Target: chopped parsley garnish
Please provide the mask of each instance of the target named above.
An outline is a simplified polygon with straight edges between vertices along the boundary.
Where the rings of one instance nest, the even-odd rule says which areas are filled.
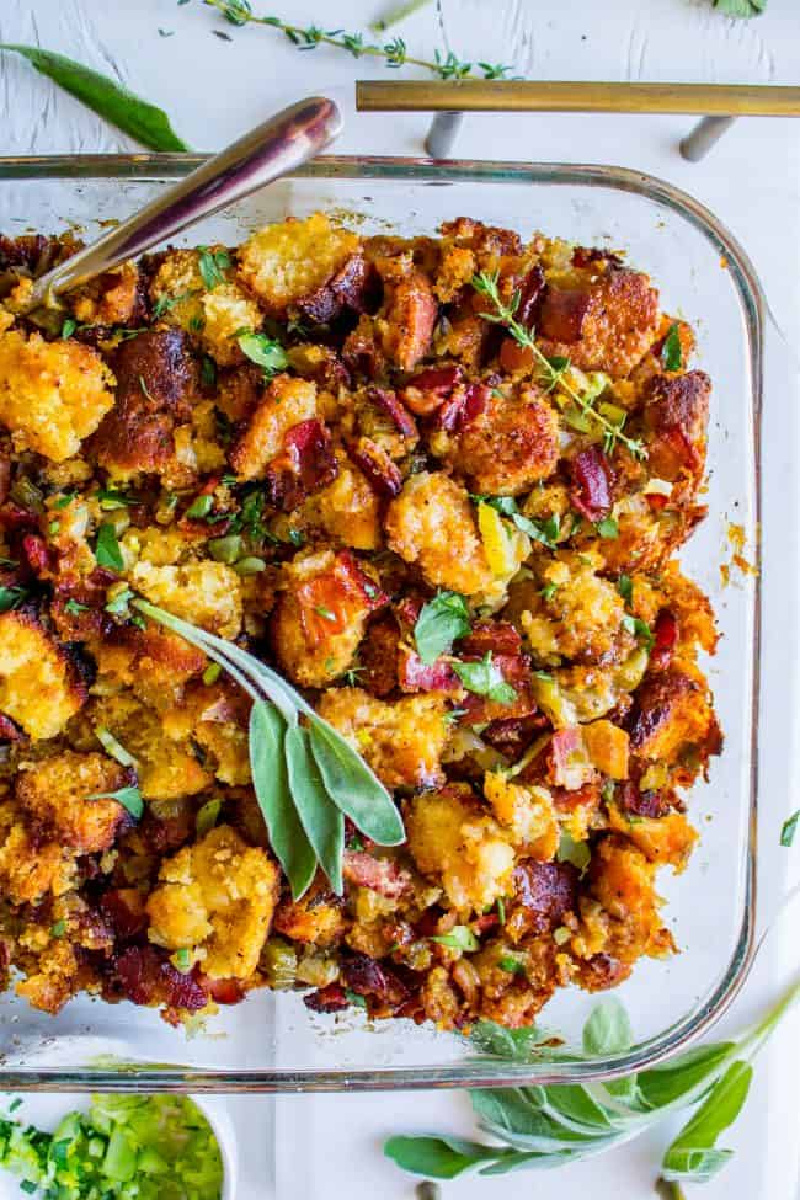
[[[800,823],[800,808],[785,821],[782,827],[780,841],[781,846],[787,848],[792,847],[798,826]]]
[[[250,332],[243,332],[238,337],[238,345],[247,358],[261,367],[268,378],[278,371],[285,369],[288,364],[288,358],[282,345],[276,340],[265,334]]]
[[[121,788],[113,792],[89,795],[88,800],[113,799],[119,803],[137,820],[143,815],[144,806],[140,791],[136,785]]]
[[[617,520],[613,516],[609,516],[596,523],[595,528],[598,534],[601,538],[613,540],[617,538],[619,534],[619,528]]]
[[[216,385],[217,377],[217,370],[215,362],[208,355],[204,355],[201,362],[201,383],[208,388],[212,388]],[[219,413],[218,419],[225,415]]]
[[[24,588],[17,586],[0,586],[0,612],[5,612],[17,607],[25,600],[29,593]]]
[[[622,626],[630,633],[645,645],[648,649],[652,647],[654,640],[653,634],[648,624],[640,618],[627,614],[622,617]]]
[[[53,509],[60,511],[66,508],[77,495],[74,491],[70,493],[66,493],[58,497],[52,504]]]
[[[556,513],[542,521],[537,521],[525,516],[519,512],[516,501],[513,497],[505,496],[472,495],[470,499],[479,504],[487,504],[503,516],[507,517],[520,530],[535,540],[552,549],[560,532],[560,516]]]
[[[208,494],[204,494],[197,497],[186,511],[186,517],[193,519],[204,519],[210,514],[214,503],[213,496]]]
[[[500,669],[492,659],[491,650],[478,662],[453,662],[452,667],[467,690],[479,695],[486,696],[489,700],[506,705],[512,704],[517,696],[515,689],[503,679]]]
[[[216,682],[220,675],[222,669],[219,663],[213,662],[204,669],[202,676],[202,680],[205,685],[209,686]]]
[[[621,574],[617,581],[617,589],[620,595],[626,603],[631,603],[633,591],[633,581],[627,574]]]
[[[414,630],[414,635],[417,652],[423,663],[430,665],[442,654],[449,653],[455,640],[463,637],[469,633],[471,628],[469,614],[466,602],[463,596],[455,592],[443,591],[424,605],[417,619]]]
[[[78,326],[78,322],[72,318],[66,318],[63,323],[61,333],[61,338],[67,340],[72,337]]]
[[[105,605],[105,611],[112,615],[125,617],[129,616],[129,602],[135,596],[131,589],[124,587],[115,594]]]
[[[95,550],[95,557],[98,565],[116,572],[122,571],[124,564],[121,550],[114,526],[105,521],[98,529]]]
[[[226,250],[211,251],[206,247],[199,247],[199,270],[205,286],[209,291],[213,290],[225,281],[225,273],[231,266],[230,256]]]
[[[318,615],[329,621],[336,621],[337,618],[335,613],[331,609],[321,605],[317,605],[314,610]]]
[[[673,323],[664,339],[661,352],[661,363],[667,371],[677,371],[681,369],[683,364],[683,357],[678,325]]]
[[[523,961],[510,956],[504,956],[498,960],[498,966],[503,970],[511,974],[526,975],[526,967]]]
[[[558,590],[558,585],[554,583],[549,583],[541,589],[540,594],[546,602],[551,602]]]
[[[89,606],[86,605],[79,602],[73,598],[69,598],[66,602],[64,607],[67,614],[73,616],[77,616],[81,613],[88,610]]]

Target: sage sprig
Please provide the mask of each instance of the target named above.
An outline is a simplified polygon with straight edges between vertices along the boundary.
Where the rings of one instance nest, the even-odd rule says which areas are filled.
[[[161,109],[140,97],[116,81],[63,55],[34,46],[6,43],[0,43],[0,50],[13,52],[27,59],[36,70],[50,79],[97,114],[145,146],[157,151],[185,151],[190,148],[173,130],[168,117]]]
[[[330,725],[278,673],[236,645],[219,638],[139,598],[131,605],[201,649],[231,677],[253,700],[249,730],[250,765],[255,793],[267,826],[271,845],[288,879],[295,899],[305,894],[319,865],[327,876],[333,889],[341,895],[345,815],[372,841],[385,847],[402,843],[406,835],[400,815],[387,790],[348,742]]]
[[[405,1171],[437,1178],[452,1178],[475,1167],[481,1175],[496,1175],[519,1169],[550,1168],[591,1156],[638,1136],[669,1115],[693,1106],[694,1112],[667,1149],[661,1164],[661,1178],[670,1183],[704,1182],[716,1175],[731,1158],[732,1151],[716,1147],[719,1137],[735,1120],[744,1106],[752,1078],[752,1060],[800,995],[800,983],[795,983],[763,1018],[736,1038],[694,1049],[649,1070],[602,1084],[565,1084],[499,1089],[474,1089],[469,1094],[480,1128],[499,1142],[494,1145],[448,1137],[392,1137],[384,1145],[384,1153]],[[494,1057],[526,1062],[547,1057],[576,1063],[623,1052],[633,1044],[629,1019],[620,1001],[612,997],[595,1006],[583,1030],[583,1054],[564,1054],[530,1030],[522,1040],[486,1022],[478,1024],[472,1038]]]

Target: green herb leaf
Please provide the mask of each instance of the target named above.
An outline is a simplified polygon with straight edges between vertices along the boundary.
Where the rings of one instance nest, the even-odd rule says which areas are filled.
[[[105,606],[105,611],[112,615],[127,617],[130,616],[128,605],[134,594],[129,588],[126,587],[117,593]]]
[[[431,936],[430,940],[438,943],[448,948],[463,952],[475,952],[479,947],[478,939],[470,928],[466,926],[456,926],[446,934]]]
[[[737,1118],[746,1100],[752,1080],[753,1068],[749,1063],[738,1060],[731,1064],[710,1090],[704,1101],[674,1140],[666,1152],[662,1164],[662,1174],[665,1179],[686,1182],[705,1182],[718,1172],[732,1156],[732,1152],[715,1148],[717,1139]]]
[[[496,1158],[499,1151],[478,1143],[444,1137],[423,1137],[396,1136],[388,1139],[384,1144],[384,1154],[400,1168],[413,1174],[442,1179],[452,1179],[479,1163]]]
[[[511,520],[514,525],[533,539],[553,550],[560,531],[560,516],[555,514],[540,522],[526,517],[518,511],[516,500],[512,497],[506,496],[496,496],[474,495],[470,498],[478,504],[487,504],[501,514]]]
[[[84,611],[88,611],[89,607],[86,605],[79,602],[73,598],[69,598],[65,604],[64,609],[67,614],[73,616],[77,616]]]
[[[6,586],[4,585],[0,587],[0,612],[6,612],[17,607],[25,600],[29,593],[24,588],[17,586]]]
[[[214,828],[218,820],[222,803],[220,797],[214,797],[204,803],[198,811],[196,818],[196,830],[198,838],[204,837],[210,830]]]
[[[398,810],[385,788],[364,761],[349,744],[319,717],[312,717],[309,726],[310,743],[316,763],[330,797],[342,812],[349,817],[358,829],[373,841],[382,846],[400,845],[405,839],[404,827]]]
[[[139,786],[127,786],[112,792],[89,795],[89,800],[113,799],[120,803],[133,816],[138,820],[143,815],[144,807]]]
[[[0,49],[15,52],[27,59],[36,70],[49,78],[100,116],[142,144],[156,151],[186,151],[190,147],[175,134],[165,113],[120,84],[106,76],[60,54],[37,47],[18,44],[0,43]]]
[[[632,600],[633,590],[633,583],[631,579],[628,575],[623,574],[618,577],[617,584],[617,589],[620,595],[626,603],[630,604]]]
[[[265,334],[249,332],[239,335],[238,340],[238,345],[246,357],[261,367],[268,376],[286,368],[288,364],[288,358],[282,345],[276,340],[269,337]]]
[[[780,839],[781,846],[787,848],[792,846],[794,841],[800,819],[800,809],[798,809],[785,821],[782,827]]]
[[[67,340],[73,335],[77,328],[78,322],[70,317],[64,320],[62,327],[61,334],[62,339]]]
[[[253,704],[250,715],[249,736],[249,749],[252,779],[258,802],[266,823],[271,845],[290,883],[293,899],[297,900],[306,892],[312,881],[316,870],[316,856],[302,825],[291,795],[285,752],[286,721],[274,706],[262,702]]]
[[[60,919],[53,924],[50,931],[52,937],[57,939],[64,936],[66,929],[66,922],[64,919]],[[13,1112],[13,1106],[11,1110]]]
[[[664,339],[661,352],[661,361],[665,369],[669,371],[679,371],[683,364],[682,348],[677,323],[673,323]]]
[[[357,1008],[367,1009],[367,1001],[365,997],[349,988],[345,989],[345,996],[349,1003]]]
[[[123,570],[124,562],[114,526],[105,521],[98,529],[95,550],[96,565],[118,572]]]
[[[595,1005],[583,1029],[582,1040],[584,1053],[589,1056],[604,1057],[621,1053],[629,1048],[633,1043],[633,1036],[627,1012],[620,1001],[612,997],[604,1000]]]
[[[225,281],[225,272],[231,267],[231,261],[228,252],[224,250],[212,251],[205,247],[198,247],[199,252],[198,267],[205,286],[209,291],[213,290]]]
[[[526,964],[521,960],[517,958],[509,956],[498,958],[497,963],[500,969],[514,975],[526,976],[527,972]]]
[[[491,1021],[482,1020],[471,1028],[470,1039],[484,1054],[519,1062],[529,1062],[545,1056],[552,1056],[552,1047],[544,1043],[542,1033],[534,1026],[511,1029]]]
[[[492,660],[492,655],[489,650],[481,661],[475,662],[453,662],[452,666],[465,688],[475,694],[482,695],[495,702],[507,705],[512,704],[517,696],[515,689],[503,679],[500,669]]]
[[[729,1056],[735,1043],[728,1041],[691,1050],[661,1065],[640,1073],[638,1077],[639,1092],[643,1102],[649,1109],[660,1109],[676,1102],[696,1089],[707,1079],[711,1078]]]
[[[191,519],[203,519],[210,514],[214,503],[213,496],[208,494],[203,494],[196,497],[194,501],[186,511],[185,516]]]
[[[424,605],[415,624],[414,635],[417,652],[424,663],[430,666],[440,655],[450,652],[454,641],[467,635],[471,628],[469,614],[466,602],[463,596],[454,592],[442,591]]]
[[[598,535],[602,538],[612,540],[618,538],[619,532],[618,521],[614,518],[609,516],[596,523],[595,528]]]
[[[344,816],[327,792],[312,752],[308,730],[297,724],[288,726],[285,735],[286,759],[290,791],[307,837],[335,893],[340,896],[343,890],[342,873],[342,855],[344,847]]]
[[[740,18],[747,19],[761,15],[766,11],[767,0],[713,0],[714,6],[727,16],[734,18]]]
[[[621,623],[623,627],[645,645],[648,650],[652,648],[654,641],[654,637],[649,625],[643,620],[625,613]]]
[[[558,590],[558,585],[554,583],[551,583],[546,585],[541,589],[540,594],[545,601],[548,602],[552,601]]]
[[[588,841],[576,841],[566,830],[561,830],[559,844],[556,856],[558,862],[566,862],[574,865],[584,875],[591,860],[591,851]]]

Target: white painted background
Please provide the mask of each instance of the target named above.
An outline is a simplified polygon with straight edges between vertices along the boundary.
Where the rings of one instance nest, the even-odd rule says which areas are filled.
[[[270,30],[232,28],[233,43],[222,42],[210,32],[221,23],[197,0],[178,8],[173,0],[0,0],[0,41],[42,43],[111,73],[170,112],[176,129],[195,149],[214,150],[298,94],[385,73],[380,67],[323,49],[303,56]],[[690,166],[677,157],[676,144],[691,125],[689,117],[529,117],[473,117],[463,132],[457,150],[465,157],[589,161],[634,166],[669,179],[698,196],[729,224],[753,257],[779,325],[796,347],[800,319],[800,123],[742,120],[702,165]],[[797,0],[769,0],[768,14],[752,22],[729,22],[703,0],[483,0],[483,20],[474,10],[457,23],[466,53],[488,55],[488,42],[514,30],[524,35],[516,66],[539,78],[800,83],[800,6]],[[466,1098],[455,1094],[235,1099],[227,1103],[239,1136],[241,1176],[236,1200],[277,1197],[281,1200],[399,1200],[413,1197],[413,1182],[380,1158],[380,1140],[392,1131],[472,1130]],[[798,351],[789,353],[774,336],[770,348],[764,434],[765,483],[765,632],[760,873],[762,912],[769,912],[800,873],[800,845],[790,852],[776,845],[781,820],[799,802],[797,717],[798,475]],[[713,1200],[796,1200],[798,1189],[800,1026],[787,1024],[760,1063],[746,1112],[724,1142],[737,1150],[735,1162],[717,1182],[692,1193]],[[11,56],[0,57],[0,154],[119,150],[127,141]],[[603,1158],[552,1174],[521,1174],[493,1181],[463,1180],[444,1186],[444,1196],[459,1200],[572,1200],[590,1192],[594,1200],[650,1198],[656,1163],[670,1135],[666,1129]],[[352,116],[338,148],[344,152],[419,154],[425,117]],[[788,980],[799,959],[796,910],[726,1023],[731,1029],[745,1022]],[[327,25],[363,28],[378,9],[376,0],[255,0],[254,9]],[[424,12],[407,21],[401,31],[414,51],[431,51],[437,43],[433,15]],[[35,1118],[35,1100],[23,1110]]]

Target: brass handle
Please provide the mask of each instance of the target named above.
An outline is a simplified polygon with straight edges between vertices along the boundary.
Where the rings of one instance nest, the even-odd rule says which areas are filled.
[[[367,112],[392,111],[432,111],[465,112],[469,111],[671,113],[711,115],[800,116],[800,87],[788,86],[586,82],[560,81],[498,81],[470,80],[441,82],[365,80],[356,82],[357,110]]]

